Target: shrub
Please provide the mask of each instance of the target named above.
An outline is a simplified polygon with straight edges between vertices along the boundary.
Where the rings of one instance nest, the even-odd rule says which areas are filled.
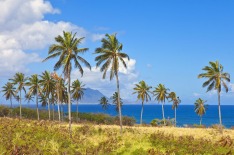
[[[206,128],[206,126],[204,125],[197,124],[193,124],[193,127],[196,128]]]

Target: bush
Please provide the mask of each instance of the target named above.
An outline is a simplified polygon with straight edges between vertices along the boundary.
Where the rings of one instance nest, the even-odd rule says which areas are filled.
[[[206,128],[206,126],[204,125],[197,124],[193,124],[193,127],[196,128]]]
[[[164,121],[163,119],[159,120],[161,119],[155,119],[153,120],[152,120],[150,124],[153,126],[164,126]],[[174,124],[174,119],[165,119],[165,123],[166,125],[165,126],[173,126]]]
[[[9,115],[10,113],[10,109],[6,107],[2,106],[0,106],[0,117],[4,117]]]

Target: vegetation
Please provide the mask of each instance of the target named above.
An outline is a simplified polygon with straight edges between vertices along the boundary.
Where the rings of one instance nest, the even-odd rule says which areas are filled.
[[[98,48],[96,48],[95,53],[99,55],[95,58],[95,61],[97,61],[96,65],[97,67],[101,65],[100,71],[103,72],[103,80],[106,76],[106,74],[109,69],[110,69],[110,80],[112,80],[114,76],[116,77],[118,98],[117,99],[118,107],[121,107],[120,98],[119,78],[118,72],[119,70],[119,63],[122,63],[125,68],[127,68],[127,66],[125,60],[126,59],[130,60],[129,59],[129,56],[121,51],[122,51],[123,46],[118,40],[116,37],[116,34],[111,35],[107,34],[104,36],[107,38],[104,38],[101,40],[102,44],[102,46]],[[120,130],[122,134],[122,117],[121,108],[119,108],[120,129]]]
[[[107,110],[110,104],[109,103],[108,99],[105,97],[101,97],[101,100],[100,98],[99,102],[102,106],[103,111],[104,110]]]
[[[83,58],[78,55],[85,52],[89,49],[87,48],[80,48],[78,47],[84,38],[76,38],[76,34],[77,33],[73,34],[70,32],[63,32],[63,36],[59,35],[55,38],[56,44],[51,45],[49,49],[48,56],[44,61],[45,61],[51,58],[59,57],[59,59],[55,65],[54,66],[54,70],[57,70],[63,67],[64,78],[68,80],[67,90],[68,98],[68,105],[69,121],[69,125],[70,137],[71,135],[71,109],[71,105],[70,88],[71,78],[72,62],[74,62],[74,65],[76,69],[77,67],[82,76],[83,75],[83,71],[82,67],[79,62],[81,62],[90,69],[91,69],[91,67],[89,63]]]
[[[85,87],[84,89],[84,87],[85,85],[77,79],[78,80],[73,81],[71,88],[73,89],[71,89],[72,97],[75,101],[76,99],[77,105],[77,121],[78,119],[78,101],[81,100],[84,94]]]
[[[219,135],[215,129],[206,130],[202,129],[187,129],[165,128],[167,127],[160,128],[138,127],[124,127],[123,132],[121,137],[117,129],[117,126],[104,126],[84,124],[82,125],[73,125],[73,135],[71,139],[65,124],[59,124],[55,122],[22,120],[20,122],[16,119],[4,118],[0,118],[0,149],[2,154],[60,154],[121,154],[146,155],[150,154],[154,155],[177,154],[230,154],[234,151],[233,142],[233,131],[231,130],[226,131],[225,135]],[[216,138],[213,140],[213,135]]]
[[[2,92],[3,92],[6,99],[7,100],[11,99],[10,100],[11,106],[12,109],[12,98],[16,95],[16,91],[12,83],[8,82],[5,84],[6,85],[1,88],[3,89]]]
[[[220,126],[222,126],[221,108],[220,103],[220,95],[222,88],[221,90],[222,85],[225,89],[226,93],[228,92],[228,87],[226,83],[226,82],[230,82],[230,77],[229,73],[223,72],[223,66],[217,61],[215,62],[209,62],[209,65],[211,66],[205,66],[202,70],[206,72],[198,75],[198,78],[204,78],[208,79],[207,81],[203,83],[203,87],[208,87],[207,90],[207,92],[213,90],[213,89],[217,91],[218,97],[218,104],[219,116]]]
[[[202,117],[205,113],[207,108],[207,104],[206,106],[205,103],[207,101],[205,101],[200,98],[199,99],[198,98],[194,104],[195,104],[195,111],[200,117],[200,125],[202,125]]]
[[[22,89],[25,93],[26,94],[25,84],[27,79],[23,73],[17,73],[15,74],[13,79],[10,79],[14,85],[17,85],[16,93],[20,92],[19,93],[19,97],[20,109],[20,120],[22,116],[21,108],[22,106]]]
[[[155,96],[155,100],[157,100],[159,104],[161,101],[162,105],[162,114],[164,122],[164,125],[166,125],[164,114],[164,107],[165,101],[167,98],[168,93],[168,89],[162,84],[159,84],[155,89],[153,92],[154,96]]]
[[[180,98],[178,97],[177,96],[175,92],[170,92],[168,96],[168,98],[172,99],[168,102],[173,102],[172,108],[175,112],[175,127],[177,122],[176,117],[176,113],[178,106],[181,102]]]
[[[141,100],[142,102],[141,116],[140,120],[140,124],[142,124],[142,120],[144,105],[144,101],[149,102],[147,101],[152,99],[151,98],[149,94],[150,93],[150,89],[153,87],[147,85],[145,82],[146,81],[140,81],[139,84],[136,84],[134,90],[135,92],[132,94],[136,94],[137,92],[137,100]]]

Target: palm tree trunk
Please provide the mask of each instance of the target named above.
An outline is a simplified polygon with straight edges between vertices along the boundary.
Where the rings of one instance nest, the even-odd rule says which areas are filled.
[[[118,97],[118,105],[119,109],[118,107],[119,112],[120,126],[120,132],[122,135],[122,115],[121,111],[120,98],[120,93],[119,84],[118,73],[116,73],[117,89]]]
[[[143,108],[143,102],[142,100],[142,104],[141,115],[140,123],[142,126],[142,122],[143,110],[144,106]]]
[[[39,115],[38,102],[38,92],[36,92],[36,100],[37,112],[38,122],[39,120]]]
[[[12,97],[10,97],[11,107],[12,110]]]
[[[218,105],[219,115],[219,119],[220,125],[222,125],[222,121],[221,112],[220,99],[220,93],[218,89]]]
[[[20,120],[22,116],[21,106],[22,102],[21,104],[21,89],[20,92]]]
[[[48,107],[49,119],[50,121],[50,105],[49,94],[48,96]]]
[[[77,114],[77,123],[79,118],[78,115],[78,99],[77,102],[77,110],[76,108]]]
[[[202,116],[200,116],[200,127],[202,124]]]
[[[53,122],[54,120],[54,103],[52,103],[53,112],[52,110],[53,114]]]
[[[176,114],[177,110],[176,112],[177,108],[175,106],[175,128],[177,125]]]
[[[164,101],[162,104],[162,113],[164,124],[165,125],[166,125],[165,121],[164,112]]]
[[[68,89],[67,87],[68,93],[68,106],[69,120],[69,126],[70,138],[72,138],[72,135],[71,122],[72,124],[71,119],[71,104],[70,91],[70,74],[69,72],[68,79]]]
[[[57,100],[58,104],[57,102],[58,113],[59,121],[59,123],[61,118],[60,117],[60,103],[59,96],[59,92],[58,92],[57,93]],[[58,91],[58,88],[57,90]]]

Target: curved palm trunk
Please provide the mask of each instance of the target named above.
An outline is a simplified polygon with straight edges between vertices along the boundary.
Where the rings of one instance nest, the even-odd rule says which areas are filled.
[[[78,115],[78,99],[77,102],[77,110],[76,108],[77,114],[77,123],[79,118]]]
[[[39,120],[39,115],[38,102],[38,92],[36,92],[36,100],[37,112],[38,122]]]
[[[175,106],[175,128],[177,125],[177,121],[176,116],[177,108]]]
[[[165,121],[164,112],[164,101],[162,104],[162,113],[164,124],[165,125],[166,125]]]
[[[70,92],[70,73],[68,76],[68,89],[67,87],[68,93],[68,106],[69,120],[69,125],[70,139],[72,137],[72,133],[71,124],[72,123],[71,120],[71,105]]]
[[[118,105],[119,109],[118,107],[119,113],[120,127],[120,132],[122,135],[122,115],[121,111],[120,98],[120,94],[119,85],[118,72],[116,75],[117,86],[118,100]]]
[[[48,96],[48,107],[49,119],[50,121],[50,105],[49,94]]]
[[[202,116],[200,116],[200,127],[202,124]]]
[[[145,102],[142,102],[141,117],[140,119],[140,123],[142,126],[142,119],[144,107],[143,104]]]
[[[220,93],[218,89],[218,105],[219,115],[219,119],[220,125],[222,125],[222,121],[221,112],[220,99]]]
[[[22,110],[21,106],[22,102],[21,104],[21,89],[20,91],[20,120],[22,117],[22,113],[21,108]]]

